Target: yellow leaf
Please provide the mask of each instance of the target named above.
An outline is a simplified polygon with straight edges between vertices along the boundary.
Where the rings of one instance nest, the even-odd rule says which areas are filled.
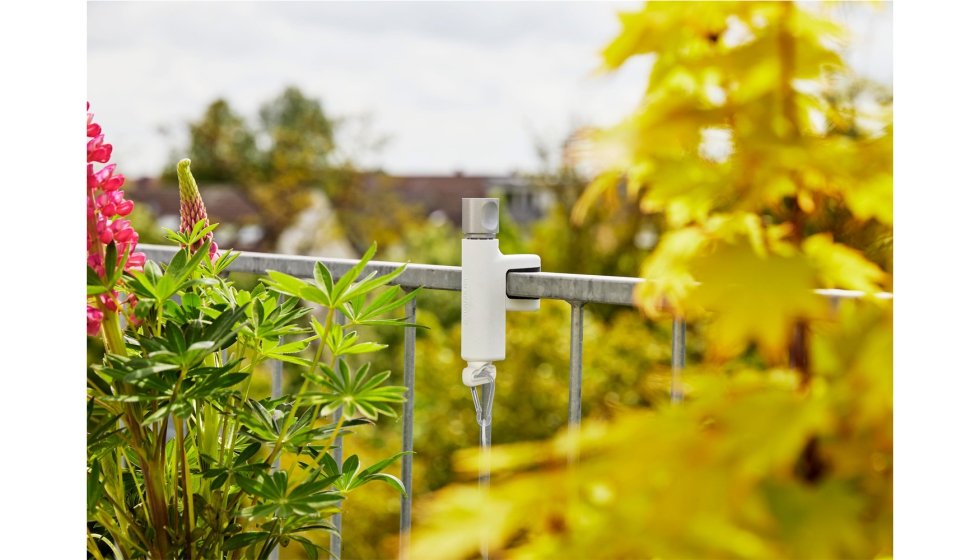
[[[872,293],[882,291],[882,284],[888,276],[877,265],[867,260],[861,252],[841,244],[835,243],[829,233],[809,236],[802,245],[803,251],[817,270],[822,288],[836,288],[856,290]]]
[[[725,243],[719,245],[715,252],[699,256],[691,261],[690,272],[701,284],[691,291],[684,305],[715,312],[715,318],[709,326],[707,335],[711,357],[721,359],[732,357],[741,352],[750,342],[755,342],[764,356],[774,362],[786,353],[794,324],[801,319],[822,316],[826,310],[826,303],[811,291],[817,286],[817,272],[805,256],[799,255],[787,257],[773,255],[761,260],[747,244],[732,245]]]

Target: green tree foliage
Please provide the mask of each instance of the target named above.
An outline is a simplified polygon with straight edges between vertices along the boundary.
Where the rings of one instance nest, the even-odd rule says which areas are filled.
[[[493,556],[521,558],[561,557],[817,558],[890,556],[892,544],[892,316],[890,299],[835,300],[814,295],[816,288],[842,288],[874,293],[891,287],[892,189],[892,135],[890,97],[851,77],[836,48],[847,35],[827,16],[788,2],[653,3],[637,12],[621,14],[623,30],[603,52],[606,67],[613,70],[638,54],[655,56],[645,98],[634,114],[618,126],[582,135],[586,153],[605,168],[574,207],[573,218],[583,223],[601,200],[617,200],[620,187],[641,211],[662,220],[661,238],[639,269],[651,282],[636,290],[635,301],[649,317],[683,313],[703,337],[706,354],[685,372],[683,405],[620,409],[610,422],[587,422],[580,437],[500,446],[493,449],[494,479],[488,500],[482,502],[473,484],[451,484],[421,503],[413,547],[428,559],[474,555],[482,527],[491,527]],[[454,455],[454,468],[462,481],[474,476],[478,461],[474,450]],[[582,460],[574,470],[562,467],[570,445],[579,446]],[[610,343],[586,332],[589,348]]]
[[[218,99],[210,104],[199,121],[189,124],[190,144],[187,150],[180,153],[180,158],[188,157],[195,162],[195,171],[199,180],[204,183],[250,184],[256,180],[259,153],[256,144],[255,135],[242,116],[234,112],[226,100]],[[161,176],[162,180],[177,183],[176,161],[166,167]]]
[[[352,156],[341,155],[335,139],[343,120],[328,115],[318,99],[307,96],[296,87],[288,87],[281,94],[260,107],[254,128],[222,98],[213,102],[198,121],[189,124],[190,141],[188,148],[179,153],[190,155],[201,183],[225,183],[242,189],[259,209],[266,230],[265,245],[270,250],[281,232],[291,225],[299,213],[309,206],[311,189],[322,190],[330,200],[355,247],[363,252],[376,240],[383,247],[396,241],[408,223],[418,218],[416,210],[402,205],[383,181],[366,189],[364,176]],[[161,176],[162,180],[177,182],[170,164]]]

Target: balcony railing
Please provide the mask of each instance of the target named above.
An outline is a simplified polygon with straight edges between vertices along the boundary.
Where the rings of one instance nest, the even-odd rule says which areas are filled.
[[[632,295],[636,286],[646,281],[638,278],[538,272],[512,272],[507,275],[507,296],[561,300],[570,304],[571,310],[568,428],[574,430],[580,425],[582,400],[583,309],[585,304],[594,303],[634,306]],[[245,273],[260,274],[273,270],[303,278],[313,278],[315,262],[323,263],[336,280],[359,262],[352,259],[329,259],[312,257],[248,252],[243,252],[226,270]],[[391,283],[409,291],[420,288],[461,292],[461,267],[415,264],[408,264],[406,270]],[[405,328],[403,369],[406,401],[403,406],[402,451],[413,451],[414,386],[415,368],[415,328]],[[412,502],[412,478],[413,454],[407,454],[401,458],[401,476],[407,495],[401,498],[399,559],[409,558]],[[686,324],[682,318],[674,318],[672,332],[672,371],[671,398],[675,401],[682,400],[681,375],[685,365],[686,343]],[[171,247],[140,244],[140,248],[150,260],[163,263],[169,262],[178,249]],[[815,291],[833,301],[866,297],[864,292],[832,289]],[[379,276],[395,271],[401,263],[370,261],[361,276],[376,272]],[[282,396],[282,362],[273,362],[272,398]],[[411,324],[416,321],[416,301],[407,302],[405,314]],[[341,437],[333,456],[341,465],[343,461],[343,443]],[[340,539],[332,537],[331,551],[340,558]],[[339,513],[333,519],[340,533],[342,520]],[[878,293],[874,297],[891,299],[891,293]],[[573,462],[578,459],[571,451],[568,461]]]

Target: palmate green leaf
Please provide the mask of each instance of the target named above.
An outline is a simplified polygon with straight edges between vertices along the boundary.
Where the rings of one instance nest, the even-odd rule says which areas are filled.
[[[402,452],[372,465],[362,472],[358,472],[360,465],[357,455],[353,455],[344,462],[342,474],[335,484],[340,491],[346,494],[363,485],[373,481],[380,481],[390,485],[406,496],[406,491],[400,479],[392,475],[380,472],[403,456],[413,452]],[[335,462],[332,468],[336,469]]]
[[[191,256],[189,247],[184,247],[177,252],[171,260],[167,268],[165,276],[171,277],[175,285],[181,285],[198,266],[203,259],[208,255],[211,243],[205,243]]]
[[[415,289],[401,298],[395,299],[400,289],[396,286],[392,286],[374,299],[371,303],[364,307],[365,294],[361,294],[339,308],[349,320],[349,326],[359,325],[428,328],[427,326],[407,322],[407,318],[391,319],[373,319],[373,318],[404,305],[418,295],[422,291],[421,287]]]
[[[241,252],[234,252],[230,249],[224,251],[213,264],[210,259],[206,259],[203,261],[210,277],[216,277],[235,261],[241,254]]]
[[[309,342],[316,337],[312,337],[306,339],[279,345],[277,340],[267,340],[263,341],[261,350],[259,356],[263,359],[269,359],[308,366],[312,361],[296,356],[289,355],[294,354],[304,351],[309,346]]]
[[[262,502],[237,512],[235,516],[242,516],[252,519],[264,517],[274,512],[281,517],[288,517],[296,515],[317,516],[320,511],[344,499],[342,495],[329,489],[337,478],[331,477],[305,481],[290,490],[287,471],[278,471],[274,473],[259,473],[252,479],[242,476],[236,476],[236,483],[247,493],[256,497]]]
[[[351,331],[345,334],[344,328],[335,323],[330,326],[330,330],[325,339],[327,346],[335,357],[350,354],[359,354],[373,352],[386,348],[387,345],[371,342],[357,344],[358,336],[356,331]]]
[[[373,278],[375,273],[373,273],[363,280],[352,286],[337,301],[339,304],[367,294],[373,290],[389,283],[403,273],[408,265],[403,265],[394,271],[386,275],[377,278]]]
[[[284,419],[291,405],[283,399],[256,401],[250,398],[243,408],[231,411],[246,429],[242,434],[249,439],[265,443],[271,443],[278,440]],[[337,427],[335,423],[317,427],[314,422],[315,409],[311,407],[293,421],[282,440],[287,449],[329,439]],[[345,423],[337,437],[350,434],[344,428],[371,422],[367,420],[360,421],[356,419]]]
[[[305,307],[297,307],[300,298],[290,297],[281,305],[277,305],[276,297],[270,293],[265,293],[259,298],[253,299],[251,303],[251,321],[243,327],[243,332],[252,337],[263,340],[263,344],[270,341],[278,341],[279,337],[307,333],[307,329],[294,324],[295,320],[309,313],[312,309]]]
[[[342,407],[344,416],[350,418],[359,413],[375,421],[379,415],[395,416],[395,412],[388,403],[404,402],[405,387],[397,386],[379,386],[390,376],[390,370],[368,377],[370,364],[365,364],[358,369],[356,373],[352,373],[345,360],[340,359],[338,363],[338,372],[334,371],[324,364],[320,364],[319,368],[325,375],[310,376],[309,379],[324,388],[326,392],[312,392],[299,395],[305,400],[322,405],[326,414]]]
[[[362,319],[369,319],[402,306],[416,297],[422,291],[422,287],[417,288],[404,296],[392,302],[388,301],[397,294],[398,288],[393,286],[376,299],[363,311]]]

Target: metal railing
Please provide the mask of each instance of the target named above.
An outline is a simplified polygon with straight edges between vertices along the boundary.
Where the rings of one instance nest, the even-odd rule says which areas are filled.
[[[537,272],[510,272],[507,277],[507,294],[511,297],[537,298],[567,301],[571,308],[568,429],[577,430],[581,420],[582,393],[583,309],[585,304],[594,303],[633,306],[633,290],[646,280],[636,278]],[[336,280],[360,261],[352,259],[339,259],[247,252],[243,252],[226,270],[245,273],[260,274],[273,270],[303,278],[313,278],[315,262],[323,263]],[[461,267],[414,264],[408,264],[406,270],[391,283],[408,291],[420,288],[461,292]],[[413,451],[414,390],[416,337],[414,328],[405,328],[403,369],[406,401],[403,406],[402,451]],[[401,476],[407,495],[401,498],[399,559],[409,558],[411,522],[413,454],[406,454],[401,460]],[[682,400],[681,373],[685,366],[686,344],[686,324],[683,318],[674,318],[672,330],[672,366],[671,399],[675,402]],[[178,249],[172,247],[140,244],[140,249],[154,262],[169,262]],[[392,272],[403,264],[370,260],[361,276],[377,271],[378,276]],[[815,291],[832,300],[861,298],[867,295],[863,292],[833,289]],[[272,383],[273,399],[282,395],[282,362],[274,362]],[[416,321],[416,303],[413,299],[406,306],[405,313],[411,323]],[[331,551],[340,558],[340,538],[331,538]],[[342,464],[342,438],[338,438],[339,446],[333,455]],[[569,450],[569,463],[577,461],[577,453]],[[333,518],[339,532],[341,528],[339,513]],[[890,299],[893,294],[880,292],[876,297]]]

